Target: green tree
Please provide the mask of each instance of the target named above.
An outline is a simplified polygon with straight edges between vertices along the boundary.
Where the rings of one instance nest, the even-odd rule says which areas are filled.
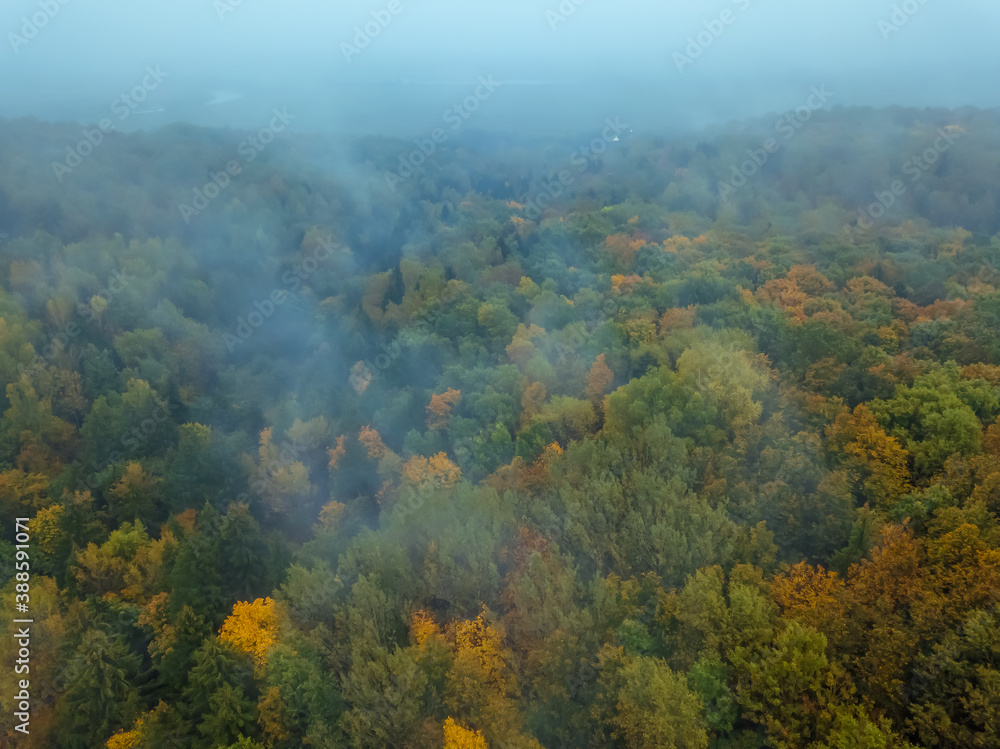
[[[606,694],[608,717],[612,733],[627,749],[707,749],[709,743],[701,700],[691,691],[684,675],[675,673],[661,660],[642,656],[628,657],[620,651],[605,651],[602,681]]]
[[[123,637],[116,635],[109,635],[99,630],[89,630],[84,635],[79,646],[69,659],[65,673],[66,691],[60,698],[59,745],[72,749],[90,749],[101,744],[117,728],[130,726],[139,713],[140,707],[139,693],[136,685],[141,658],[130,650]]]
[[[915,379],[912,386],[899,386],[893,399],[872,401],[871,410],[892,435],[898,438],[913,456],[916,470],[924,476],[929,476],[941,468],[949,456],[956,453],[968,456],[980,452],[982,423],[991,423],[1000,411],[1000,400],[995,389],[983,380],[961,380],[957,367],[953,362]]]
[[[959,629],[951,631],[929,652],[920,656],[915,665],[915,682],[920,688],[910,710],[911,716],[908,720],[921,744],[956,749],[960,747],[1000,747],[1000,628],[995,611],[976,610],[970,613]]]

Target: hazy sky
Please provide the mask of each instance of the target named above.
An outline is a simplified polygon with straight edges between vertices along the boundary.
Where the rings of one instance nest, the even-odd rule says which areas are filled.
[[[385,0],[326,2],[291,0],[5,0],[0,15],[0,114],[70,119],[98,118],[122,92],[142,84],[147,66],[160,66],[168,75],[135,111],[131,126],[162,124],[162,117],[216,124],[252,125],[254,111],[295,104],[302,113],[295,125],[303,130],[422,131],[452,104],[475,92],[478,77],[491,75],[502,84],[477,113],[476,126],[530,130],[539,123],[560,123],[560,118],[628,114],[650,128],[677,121],[693,123],[779,111],[800,104],[812,85],[826,84],[835,94],[831,104],[897,104],[927,106],[1000,105],[995,77],[1000,68],[1000,4],[995,0],[714,0],[710,2],[630,0]],[[353,44],[357,29],[368,24],[378,35],[346,56],[342,44]],[[392,19],[382,28],[371,14]]]

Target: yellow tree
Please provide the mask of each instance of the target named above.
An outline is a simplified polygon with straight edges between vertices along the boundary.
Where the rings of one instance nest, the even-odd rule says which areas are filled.
[[[845,584],[835,572],[826,570],[821,566],[814,567],[805,562],[800,562],[772,580],[770,586],[772,598],[781,608],[784,615],[809,626],[827,636],[835,645],[843,640],[847,617]]]
[[[697,343],[683,352],[677,362],[677,375],[685,385],[697,392],[718,410],[720,425],[732,430],[744,428],[756,423],[762,412],[762,405],[759,396],[766,391],[770,384],[771,373],[765,360],[752,356],[749,352],[710,340]]]
[[[145,745],[145,732],[143,728],[143,717],[140,717],[135,723],[133,728],[127,731],[123,730],[109,738],[106,744],[106,749],[142,749]]]
[[[827,431],[829,446],[845,465],[861,494],[878,509],[889,509],[902,496],[912,491],[907,464],[908,454],[896,438],[888,435],[865,404],[859,404],[852,413],[845,409],[838,415],[834,423]]]
[[[454,656],[446,678],[444,697],[445,704],[452,713],[462,716],[474,725],[480,726],[490,741],[506,745],[521,746],[531,745],[520,732],[521,722],[515,703],[516,690],[513,675],[509,666],[510,654],[504,646],[504,632],[485,609],[476,619],[456,621],[450,627],[454,644]]]
[[[1000,599],[1000,549],[995,548],[976,525],[966,522],[939,537],[926,541],[928,575],[927,588],[913,606],[913,618],[921,634],[929,638],[935,638],[958,625],[975,609],[987,609]]]
[[[481,732],[464,728],[450,717],[445,721],[444,728],[444,745],[445,749],[488,749],[488,746]]]
[[[335,500],[331,500],[321,508],[317,521],[317,526],[325,530],[332,530],[338,528],[341,524],[345,513],[347,509],[346,505]]]
[[[277,643],[278,623],[278,614],[273,600],[269,597],[264,599],[257,599],[252,602],[239,602],[234,605],[232,615],[227,618],[220,630],[220,639],[231,643],[240,651],[250,655],[259,674],[265,665],[268,651]]]
[[[59,547],[66,535],[60,526],[60,521],[65,511],[65,505],[53,505],[38,511],[32,523],[32,539],[41,551],[51,558],[57,553]]]
[[[414,456],[404,464],[402,473],[404,480],[419,488],[449,488],[454,486],[461,477],[461,472],[458,466],[448,459],[447,455],[442,452],[428,458],[421,456]]]

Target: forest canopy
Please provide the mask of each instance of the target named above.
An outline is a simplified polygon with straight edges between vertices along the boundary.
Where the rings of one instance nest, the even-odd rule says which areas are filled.
[[[762,164],[749,168],[778,115],[670,139],[594,125],[579,137],[542,141],[462,133],[406,178],[391,180],[413,142],[283,134],[237,173],[227,169],[246,133],[175,125],[152,132],[112,133],[70,174],[52,168],[81,137],[80,126],[0,119],[0,513],[5,529],[30,519],[33,730],[21,736],[12,711],[0,713],[0,729],[20,747],[360,748],[665,749],[1000,747],[1000,231],[995,179],[1000,170],[1000,113],[990,111],[835,108],[818,112]],[[2,600],[20,593],[13,534],[0,539]],[[16,625],[0,620],[0,664],[9,675],[17,662]],[[2,680],[0,704],[12,705],[18,683]]]

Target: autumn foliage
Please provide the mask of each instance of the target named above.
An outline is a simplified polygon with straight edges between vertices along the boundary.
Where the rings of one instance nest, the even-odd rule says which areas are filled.
[[[415,456],[404,464],[402,473],[404,480],[417,487],[449,488],[455,485],[461,476],[460,468],[450,460],[445,453],[438,453],[428,458],[421,456]]]
[[[428,429],[432,429],[439,430],[447,427],[449,415],[453,407],[461,401],[461,391],[449,388],[443,394],[433,394],[431,400],[427,408],[427,425]]]
[[[238,650],[250,656],[259,667],[266,663],[268,651],[277,643],[278,625],[278,617],[275,603],[270,597],[263,599],[256,599],[251,602],[239,602],[234,605],[232,614],[226,619],[219,631],[220,639],[231,644]]]
[[[386,455],[387,449],[378,431],[369,426],[365,426],[360,429],[359,439],[366,449],[369,458],[376,460],[380,459]]]
[[[1000,749],[1000,213],[996,210],[1000,115],[987,110],[870,110],[827,109],[745,187],[723,200],[719,186],[774,121],[681,139],[637,133],[606,144],[541,211],[536,198],[568,146],[465,134],[376,201],[351,185],[375,183],[414,146],[384,137],[329,149],[321,138],[288,133],[191,226],[177,220],[176,198],[225,160],[230,137],[191,127],[115,136],[58,186],[48,168],[70,131],[33,120],[0,120],[0,356],[0,584],[8,615],[0,623],[0,667],[9,676],[22,656],[17,615],[31,620],[31,734],[17,730],[18,681],[0,678],[0,745],[29,749],[289,749],[293,747],[581,749]],[[963,136],[878,221],[858,221],[858,208],[941,133]],[[335,236],[340,250],[316,256]]]
[[[445,749],[488,749],[488,746],[480,731],[474,731],[465,728],[458,724],[450,717],[445,721],[444,728],[444,745]]]

